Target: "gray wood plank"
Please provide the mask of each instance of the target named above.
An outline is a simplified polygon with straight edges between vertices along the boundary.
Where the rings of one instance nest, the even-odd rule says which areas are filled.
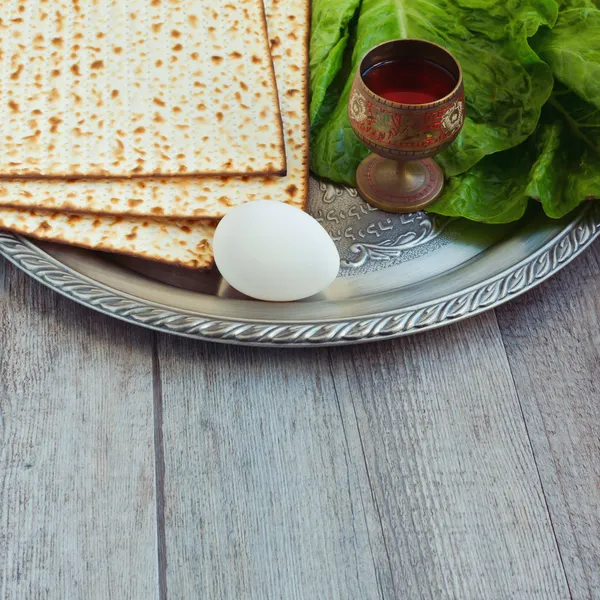
[[[368,524],[377,522],[363,465],[352,461],[348,435],[343,428],[326,350],[288,351],[249,349],[202,344],[160,336],[158,343],[164,407],[163,424],[165,465],[164,492],[168,598],[339,599],[378,599],[384,597],[377,573],[386,560],[378,526]]]
[[[0,598],[14,600],[39,598],[60,599],[99,598],[147,599],[156,597],[156,538],[154,493],[153,420],[151,334],[123,324],[83,308],[42,287],[2,260],[0,271]]]
[[[381,344],[332,352],[333,370],[347,431],[353,421],[359,432],[362,451],[381,524],[392,579],[390,586],[395,598],[480,600],[485,599],[568,599],[568,592],[522,417],[493,312],[428,334]]]
[[[600,244],[596,243],[592,248],[556,276],[535,290],[498,310],[498,318],[535,454],[573,599],[600,599]]]
[[[158,344],[164,407],[166,577],[169,597],[304,598],[402,598],[459,599],[568,598],[568,591],[499,332],[493,313],[446,330],[384,344],[342,349],[295,352],[220,347],[160,337]]]

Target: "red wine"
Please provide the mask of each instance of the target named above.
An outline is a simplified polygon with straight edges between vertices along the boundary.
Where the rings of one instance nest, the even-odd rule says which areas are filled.
[[[447,96],[456,86],[457,80],[444,68],[427,60],[415,58],[405,58],[386,61],[374,65],[363,73],[363,80],[367,87],[377,95],[394,102],[405,104],[424,104],[434,102]]]

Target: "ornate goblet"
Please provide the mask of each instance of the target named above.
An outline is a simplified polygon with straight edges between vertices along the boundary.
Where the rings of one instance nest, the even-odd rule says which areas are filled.
[[[402,39],[383,43],[375,47],[364,56],[356,73],[349,99],[348,112],[351,125],[358,138],[373,152],[362,161],[357,170],[357,187],[362,197],[373,206],[389,212],[411,212],[422,209],[438,199],[444,184],[443,171],[432,158],[455,140],[464,122],[465,107],[462,71],[458,61],[444,48],[428,41],[413,39]]]

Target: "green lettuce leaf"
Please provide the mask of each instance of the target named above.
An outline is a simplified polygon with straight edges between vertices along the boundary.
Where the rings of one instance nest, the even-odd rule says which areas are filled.
[[[347,104],[353,75],[363,55],[374,45],[390,39],[415,37],[431,40],[448,48],[460,61],[464,73],[467,104],[467,119],[459,139],[438,158],[448,175],[463,173],[486,156],[518,145],[532,133],[536,126],[542,107],[551,93],[553,80],[550,70],[531,48],[528,41],[542,25],[553,26],[557,15],[557,6],[554,0],[425,0],[363,0],[360,7],[351,59],[352,66],[335,107],[313,132],[311,143],[311,169],[319,175],[340,182],[355,184],[355,169],[367,152],[351,130],[347,115]],[[341,71],[338,58],[328,77],[320,79],[320,86],[333,86],[332,71]],[[331,0],[313,0],[314,10],[325,11],[325,5],[331,7]],[[315,55],[310,61],[315,68],[320,64]],[[320,98],[325,98],[328,91],[319,89]],[[320,31],[313,30],[312,36],[319,39]],[[345,35],[343,29],[337,41]]]
[[[350,24],[358,9],[361,0],[338,0],[334,2],[313,2],[312,6],[309,60],[311,98],[309,111],[311,123],[315,122],[319,115],[328,90],[342,66],[344,53],[348,44]]]
[[[600,108],[600,11],[588,0],[570,0],[562,4],[558,20],[552,30],[544,28],[532,39],[532,44],[542,59],[547,62],[556,78],[583,99]],[[586,6],[582,8],[571,8],[574,6]]]
[[[520,219],[526,211],[529,201],[528,188],[530,171],[533,161],[533,156],[530,144],[526,142],[517,147],[485,158],[465,173],[453,177],[447,182],[441,197],[436,203],[426,209],[426,211],[452,217],[461,217],[488,224],[505,224]]]
[[[600,198],[600,110],[567,90],[559,89],[554,93],[542,124],[537,135],[537,159],[530,173],[530,180],[527,190],[529,196],[541,202],[547,215],[559,219],[587,200]]]
[[[534,136],[516,148],[485,158],[466,173],[451,178],[447,183],[441,198],[426,210],[434,213],[488,223],[506,223],[517,220],[524,214],[530,198],[540,201],[545,213],[552,218],[561,218],[587,200],[600,198],[600,110],[559,85],[544,112],[540,125]]]

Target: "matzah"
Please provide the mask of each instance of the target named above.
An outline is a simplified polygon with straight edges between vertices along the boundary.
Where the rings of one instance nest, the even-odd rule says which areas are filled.
[[[119,253],[191,268],[209,268],[213,266],[212,239],[216,225],[215,221],[171,221],[155,219],[112,217],[105,216],[96,218],[92,215],[80,215],[48,211],[25,211],[7,208],[0,208],[0,227],[43,240],[64,242],[85,248]]]
[[[106,215],[100,216],[79,213],[77,221],[65,214],[22,209],[0,208],[0,227],[42,239],[73,244],[100,250],[119,252],[183,266],[201,268],[212,264],[212,250],[201,245],[202,241],[211,242],[215,221],[178,221],[162,219],[147,219],[129,216],[116,219]],[[282,100],[286,147],[289,158],[288,176],[274,180],[266,179],[252,192],[257,197],[283,201],[304,209],[308,192],[308,141],[307,86],[309,7],[307,0],[298,5],[292,0],[272,0],[271,8],[267,10],[269,27],[273,47],[272,51],[278,80],[284,80],[286,88],[280,85]],[[38,182],[29,181],[22,184],[22,189],[31,189],[30,185]],[[158,189],[169,189],[168,183],[158,183]],[[226,194],[229,187],[224,182],[218,181]],[[158,237],[157,245],[152,242],[153,234]],[[137,226],[136,238],[129,239]],[[181,182],[171,182],[170,186],[179,186]],[[141,227],[144,236],[137,237]],[[191,235],[181,235],[186,232],[189,227]],[[248,180],[243,186],[251,186]]]
[[[0,205],[81,212],[179,217],[187,218],[198,217],[220,218],[231,208],[245,202],[260,199],[287,201],[304,208],[307,191],[309,122],[306,108],[308,95],[307,37],[309,24],[304,3],[295,8],[286,0],[273,6],[278,10],[288,9],[289,14],[280,17],[274,12],[269,18],[272,43],[272,52],[280,98],[287,160],[287,177],[207,178],[125,180],[25,181],[0,181]]]
[[[3,3],[0,21],[0,136],[0,176],[88,177],[139,176],[147,175],[282,174],[285,170],[282,128],[262,0],[12,0]]]

